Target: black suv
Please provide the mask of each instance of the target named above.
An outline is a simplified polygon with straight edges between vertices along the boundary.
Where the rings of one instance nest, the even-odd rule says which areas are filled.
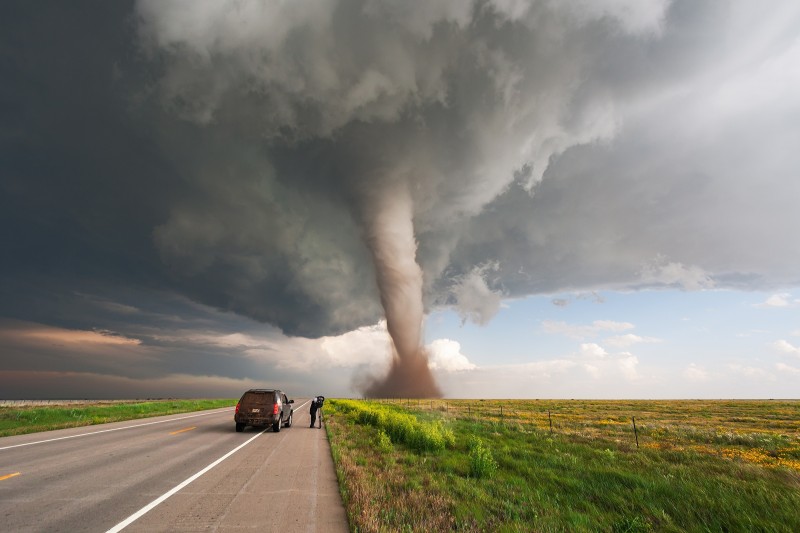
[[[293,406],[294,400],[290,400],[282,391],[274,389],[251,389],[246,391],[236,405],[234,419],[237,432],[242,432],[246,426],[266,426],[271,425],[274,432],[279,432],[282,427],[291,427],[293,418]]]

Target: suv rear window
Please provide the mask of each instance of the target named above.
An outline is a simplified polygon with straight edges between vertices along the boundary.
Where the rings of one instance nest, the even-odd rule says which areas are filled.
[[[276,397],[276,393],[273,391],[248,391],[244,396],[241,403],[262,405],[267,404],[271,404],[275,403]]]

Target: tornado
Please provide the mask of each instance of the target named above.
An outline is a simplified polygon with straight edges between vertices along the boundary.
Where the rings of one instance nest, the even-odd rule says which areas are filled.
[[[314,338],[345,333],[386,319],[391,341],[391,363],[386,375],[365,383],[359,374],[352,384],[367,396],[434,397],[441,393],[429,369],[422,338],[423,304],[454,306],[460,315],[484,324],[504,295],[488,288],[482,273],[487,264],[501,265],[496,277],[513,275],[513,295],[533,294],[561,278],[541,250],[560,249],[557,239],[543,239],[527,213],[534,193],[550,164],[570,149],[615,139],[630,105],[646,107],[651,82],[647,68],[615,85],[604,74],[629,68],[644,38],[658,40],[671,3],[663,0],[634,10],[625,2],[606,2],[599,8],[576,10],[569,2],[431,1],[425,10],[402,8],[398,2],[220,2],[191,2],[190,25],[183,3],[137,0],[135,16],[140,59],[114,72],[132,83],[128,101],[137,102],[165,162],[178,170],[153,235],[169,286],[199,302],[277,326],[286,335]],[[494,242],[494,234],[512,230],[514,244]],[[605,161],[602,149],[585,151],[588,160]],[[543,276],[519,275],[542,265]],[[580,159],[565,158],[560,173]],[[471,227],[487,228],[462,240]]]
[[[371,253],[375,267],[376,279],[392,345],[392,360],[388,374],[384,377],[373,380],[364,392],[367,397],[401,397],[422,398],[441,397],[441,392],[428,366],[428,357],[422,343],[423,304],[422,299],[423,276],[422,271],[416,260],[417,243],[414,235],[412,199],[406,186],[400,185],[381,191],[370,203],[366,215],[365,239]]]

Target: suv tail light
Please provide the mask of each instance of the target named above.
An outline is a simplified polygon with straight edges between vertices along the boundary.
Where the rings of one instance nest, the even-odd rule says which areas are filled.
[[[273,414],[275,415],[279,414],[279,406],[276,402],[276,404],[274,404]]]
[[[237,402],[235,409],[235,414],[238,414],[240,409],[240,403],[242,402]]]

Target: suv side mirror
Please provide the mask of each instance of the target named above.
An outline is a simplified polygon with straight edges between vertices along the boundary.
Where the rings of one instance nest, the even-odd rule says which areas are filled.
[[[289,403],[292,404],[296,402],[293,400],[289,400],[288,404]]]

